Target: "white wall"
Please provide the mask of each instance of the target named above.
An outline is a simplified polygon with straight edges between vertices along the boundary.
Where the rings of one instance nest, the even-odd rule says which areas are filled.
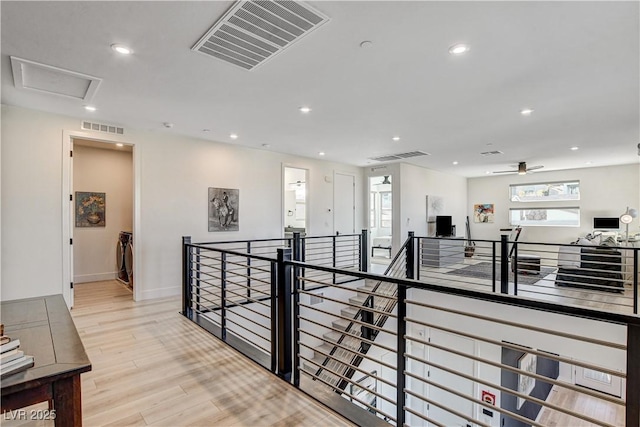
[[[427,236],[426,207],[426,196],[441,196],[444,201],[444,207],[442,215],[450,215],[455,226],[457,236],[464,236],[465,230],[465,217],[470,214],[465,208],[467,197],[467,179],[463,177],[447,174],[407,164],[401,164],[401,178],[402,182],[400,198],[401,202],[399,216],[400,223],[401,241],[405,240],[409,231],[415,231],[416,236]]]
[[[106,219],[104,227],[74,227],[74,283],[78,283],[114,279],[117,273],[116,262],[116,243],[120,231],[133,231],[133,168],[131,152],[81,146],[74,144],[73,184],[74,194],[78,191],[106,193]]]
[[[174,135],[169,131],[148,132],[125,128],[127,143],[134,144],[135,174],[139,176],[139,187],[134,188],[140,211],[137,245],[140,255],[136,260],[137,275],[140,299],[179,294],[181,290],[181,236],[190,234],[195,242],[219,240],[280,237],[284,232],[282,211],[283,165],[309,169],[308,191],[309,233],[313,235],[333,234],[333,193],[332,178],[335,169],[356,175],[356,222],[356,229],[363,228],[363,188],[362,168],[308,158],[303,158]],[[62,252],[64,247],[62,236],[62,130],[79,131],[80,119],[2,105],[2,300],[62,293]],[[207,187],[236,188],[240,190],[239,232],[207,232]],[[108,140],[108,134],[86,134]]]
[[[499,239],[500,234],[499,228],[509,228],[508,216],[509,208],[524,206],[528,207],[571,206],[579,206],[581,210],[580,227],[525,227],[519,241],[562,243],[569,243],[592,231],[593,216],[618,217],[623,213],[627,206],[638,207],[640,203],[638,184],[640,177],[640,165],[636,164],[545,172],[521,176],[515,174],[468,179],[468,210],[470,217],[475,203],[493,203],[495,210],[495,223],[474,224],[471,218],[471,234],[474,239]],[[567,180],[580,180],[581,201],[550,203],[512,203],[509,199],[509,184],[518,184],[562,181]],[[640,221],[634,220],[629,231],[640,231],[638,227]]]
[[[396,253],[402,243],[406,240],[409,231],[414,231],[417,236],[427,236],[426,207],[426,195],[443,196],[445,208],[443,214],[452,216],[453,222],[456,226],[458,236],[464,235],[464,228],[466,212],[465,206],[467,198],[467,178],[439,172],[416,166],[402,163],[395,163],[365,169],[366,177],[391,175],[393,198],[393,237],[392,241],[393,253]]]

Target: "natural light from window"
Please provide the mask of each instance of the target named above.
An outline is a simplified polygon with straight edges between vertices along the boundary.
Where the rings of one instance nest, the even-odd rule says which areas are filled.
[[[518,184],[510,185],[510,200],[513,202],[540,202],[563,201],[571,201],[580,200],[580,185],[579,181],[570,181],[568,182],[536,183],[528,184]]]
[[[531,226],[565,226],[576,227],[580,226],[580,208],[576,207],[564,207],[560,208],[534,208],[530,209],[514,208],[509,209],[510,225]]]

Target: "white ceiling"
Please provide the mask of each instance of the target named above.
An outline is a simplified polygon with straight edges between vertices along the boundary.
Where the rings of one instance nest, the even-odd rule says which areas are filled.
[[[380,164],[367,158],[422,149],[432,155],[404,161],[433,169],[468,176],[484,176],[486,171],[504,170],[522,161],[551,170],[607,165],[637,162],[639,141],[640,12],[638,2],[442,1],[314,1],[309,3],[332,20],[273,59],[249,72],[190,49],[234,3],[229,1],[166,2],[162,1],[1,2],[2,103],[133,128],[178,134],[310,157],[326,152],[325,159],[363,166]],[[14,87],[9,55],[101,78],[102,82],[92,102],[98,110],[92,114],[84,110],[83,101]],[[447,48],[461,41],[472,47],[466,55],[453,57]],[[121,57],[109,47],[114,43],[127,44],[135,54]],[[483,158],[479,152],[501,150],[503,155]],[[529,118],[518,114],[526,106],[536,110]],[[306,116],[297,110],[303,104],[313,108]],[[369,48],[359,47],[364,39],[373,42]],[[229,139],[230,132],[240,135],[236,141]],[[395,135],[402,137],[398,143],[390,139]],[[175,124],[168,130],[163,121]]]

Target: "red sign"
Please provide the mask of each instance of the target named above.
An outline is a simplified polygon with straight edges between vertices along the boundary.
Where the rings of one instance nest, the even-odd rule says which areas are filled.
[[[488,392],[490,391],[483,390],[482,393],[482,401],[489,404],[494,405],[496,404],[496,398],[495,394]]]

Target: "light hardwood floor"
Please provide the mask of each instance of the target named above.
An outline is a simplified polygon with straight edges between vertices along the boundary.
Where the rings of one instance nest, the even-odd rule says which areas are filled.
[[[92,363],[92,371],[82,375],[83,419],[85,426],[348,426],[351,424],[213,337],[179,314],[180,299],[176,297],[149,301],[133,302],[130,291],[116,280],[75,285],[75,305],[71,314]],[[3,419],[0,423],[4,426],[50,426],[52,422],[16,422]],[[43,404],[30,408],[47,408]]]
[[[578,413],[589,416],[608,424],[621,427],[625,425],[625,408],[587,395],[577,393],[562,387],[554,386],[547,401],[554,404]],[[540,414],[538,422],[546,426],[557,427],[595,427],[597,425],[548,409],[544,409]]]

